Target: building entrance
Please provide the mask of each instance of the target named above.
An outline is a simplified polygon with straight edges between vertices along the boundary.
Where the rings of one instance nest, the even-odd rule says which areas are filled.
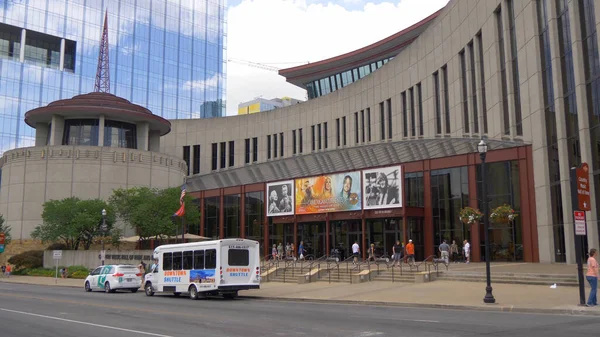
[[[367,245],[375,244],[375,255],[380,256],[385,255],[390,257],[392,253],[392,248],[396,241],[399,240],[403,243],[403,231],[402,218],[382,218],[378,219],[367,219]]]
[[[275,245],[277,247],[280,243],[283,248],[283,253],[285,253],[285,248],[287,244],[294,244],[294,239],[293,224],[289,223],[278,223],[276,224],[271,224],[269,232],[269,247],[268,251],[271,252],[271,248]]]
[[[412,239],[415,247],[415,257],[416,261],[421,261],[425,258],[424,253],[424,237],[423,233],[424,219],[421,217],[408,217],[407,222],[407,230],[408,236],[405,244],[408,243],[408,240]]]
[[[330,221],[331,241],[331,249],[338,249],[340,260],[343,261],[352,255],[351,248],[355,241],[361,244],[362,231],[361,224],[361,220],[342,220],[338,221]],[[332,255],[330,251],[328,255]]]
[[[309,258],[311,257],[314,259],[320,258],[326,254],[325,249],[325,222],[312,222],[308,223],[299,223],[298,228],[299,242],[303,241],[306,253],[305,258]]]

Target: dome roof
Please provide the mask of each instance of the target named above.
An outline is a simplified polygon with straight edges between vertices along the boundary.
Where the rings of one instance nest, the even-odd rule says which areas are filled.
[[[58,100],[50,103],[46,106],[33,109],[25,113],[25,122],[30,126],[35,128],[37,123],[51,123],[53,115],[59,115],[66,119],[89,118],[98,118],[102,115],[107,119],[132,123],[147,122],[149,123],[151,131],[159,131],[161,136],[170,132],[171,124],[168,120],[154,114],[148,109],[140,105],[134,104],[127,100],[109,93],[98,92],[76,95],[69,99]]]
[[[69,99],[63,99],[52,102],[47,105],[49,107],[58,107],[58,106],[66,108],[79,107],[92,107],[99,108],[97,107],[119,109],[137,112],[152,114],[152,112],[146,108],[136,104],[134,104],[125,99],[109,93],[97,92],[90,93],[75,96]]]

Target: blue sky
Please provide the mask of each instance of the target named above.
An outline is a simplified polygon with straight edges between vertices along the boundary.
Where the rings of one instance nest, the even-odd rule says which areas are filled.
[[[355,50],[385,38],[424,19],[447,4],[449,0],[427,0],[377,1],[349,0],[324,2],[313,0],[229,0],[227,50],[227,58],[232,59],[265,64],[281,68],[285,68],[317,61]],[[268,98],[287,96],[299,99],[306,99],[306,91],[288,83],[274,71],[249,66],[241,62],[227,62],[227,115],[237,114],[237,104],[259,97]]]

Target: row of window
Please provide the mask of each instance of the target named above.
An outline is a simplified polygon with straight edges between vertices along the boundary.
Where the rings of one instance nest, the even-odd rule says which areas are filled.
[[[216,269],[216,249],[208,249],[206,250],[199,250],[167,253],[163,253],[163,261],[162,265],[163,271],[174,270],[188,270],[211,269]]]
[[[52,68],[74,72],[75,68],[75,58],[76,42],[70,40],[62,39],[58,37],[42,33],[24,29],[11,25],[0,23],[0,58],[8,58],[20,62],[24,62]],[[61,58],[63,63],[61,69]],[[21,42],[25,42],[24,46]]]
[[[62,144],[65,145],[88,146],[99,146],[99,119],[67,119],[64,123],[64,128]],[[128,148],[137,149],[137,144],[136,125],[129,123],[117,121],[105,120],[104,125],[104,138],[101,144],[106,147],[111,147]],[[51,130],[51,123],[48,131],[47,144],[50,144]]]
[[[193,157],[191,157],[190,146],[183,146],[183,158],[187,165],[187,175],[190,175],[190,167],[192,174],[196,174],[200,173],[200,159],[201,145],[193,145]],[[190,165],[190,161],[192,161],[192,165]]]
[[[424,136],[424,124],[422,100],[422,94],[421,83],[418,84],[409,89],[401,93],[402,105],[403,133],[403,137],[408,137],[410,132],[410,136],[413,137],[417,136],[417,113],[418,115],[418,136]],[[408,120],[410,115],[410,123]]]
[[[284,133],[282,132],[278,134],[268,135],[267,136],[267,159],[276,158],[278,157],[278,152],[281,158],[284,156]],[[279,147],[278,144],[278,136],[279,138]]]
[[[311,99],[326,95],[359,80],[380,68],[385,64],[390,61],[393,57],[385,59],[373,63],[361,66],[317,80],[305,84],[308,94],[308,98]]]
[[[211,170],[216,170],[220,167],[222,169],[229,167],[233,167],[235,164],[235,141],[228,141],[230,142],[211,143],[212,150],[211,157]]]

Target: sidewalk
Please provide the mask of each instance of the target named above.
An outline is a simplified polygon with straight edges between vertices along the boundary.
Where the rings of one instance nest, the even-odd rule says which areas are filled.
[[[418,284],[408,283],[396,283],[376,281],[358,284],[315,282],[301,285],[289,283],[262,283],[259,290],[240,291],[240,296],[257,299],[272,300],[307,301],[314,302],[348,304],[361,304],[472,310],[481,310],[510,312],[587,315],[600,316],[600,307],[591,308],[578,306],[579,293],[577,287],[559,287],[553,290],[548,286],[504,284],[492,284],[496,304],[483,304],[486,283],[439,281]],[[84,280],[74,279],[56,279],[47,277],[12,276],[8,278],[0,278],[0,282],[71,287],[83,288]]]

